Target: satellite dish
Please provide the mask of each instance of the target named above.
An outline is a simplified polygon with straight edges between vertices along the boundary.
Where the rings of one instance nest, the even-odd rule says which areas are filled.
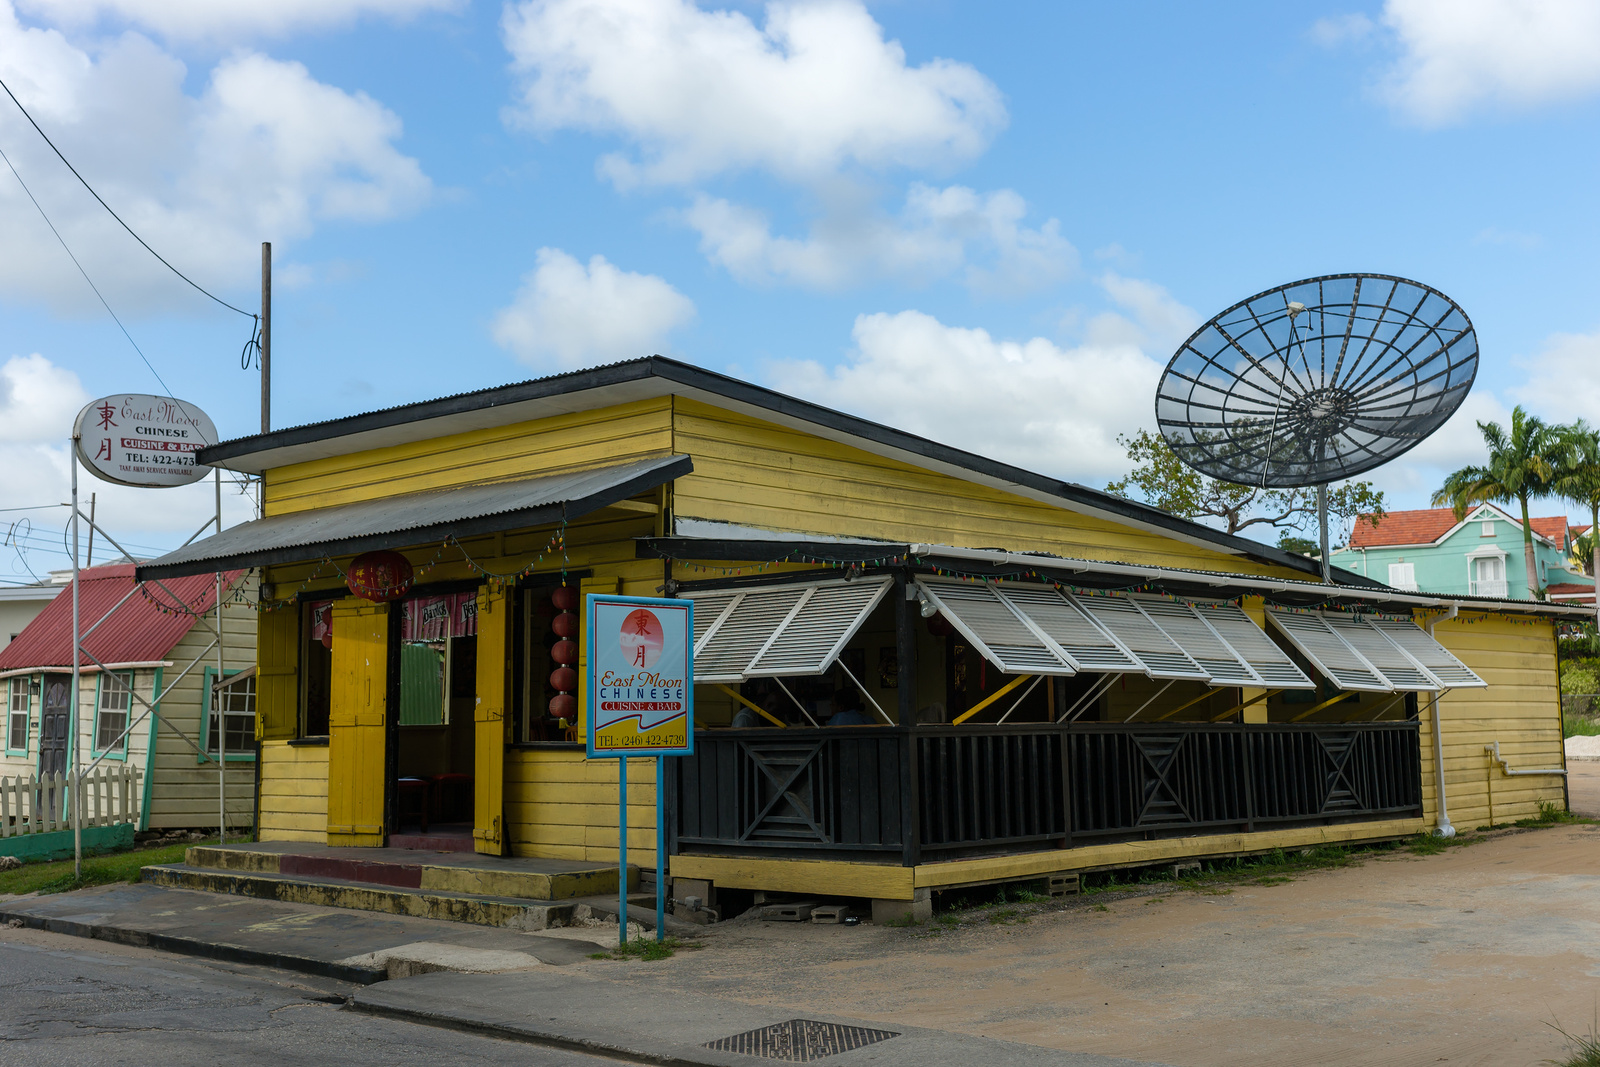
[[[1262,292],[1228,308],[1190,335],[1168,364],[1157,389],[1156,416],[1162,436],[1184,463],[1216,479],[1263,488],[1319,487],[1324,579],[1328,580],[1325,485],[1371,470],[1408,451],[1444,424],[1467,397],[1478,367],[1478,343],[1469,317],[1452,299],[1421,283],[1389,275],[1343,274],[1305,279]]]

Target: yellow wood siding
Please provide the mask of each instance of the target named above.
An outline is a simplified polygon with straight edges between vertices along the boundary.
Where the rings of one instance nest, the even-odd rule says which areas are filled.
[[[163,684],[172,688],[160,703],[164,722],[157,722],[151,773],[149,821],[150,828],[217,827],[220,811],[218,764],[212,761],[198,762],[196,748],[175,732],[174,727],[195,743],[204,746],[207,702],[205,667],[216,668],[218,651],[209,647],[216,618],[214,611],[195,624],[166,657],[175,665],[164,669]],[[227,672],[248,668],[256,661],[258,621],[253,580],[247,580],[242,604],[225,595],[223,610],[223,662]],[[227,819],[230,827],[249,827],[254,817],[254,764],[249,761],[234,760],[227,763],[226,791]],[[187,675],[178,676],[198,656],[200,660]],[[144,735],[146,724],[141,724],[130,737]],[[143,709],[136,703],[134,716]]]
[[[484,589],[478,595],[476,705],[475,714],[474,847],[478,853],[501,855],[504,851],[503,814],[503,786],[505,762],[506,716],[509,681],[510,602],[506,591]]]
[[[265,513],[273,515],[424,490],[512,479],[671,454],[670,400],[662,397],[604,409],[559,416],[271,469],[265,479]]]
[[[389,613],[389,606],[348,598],[333,605],[332,690],[330,704],[329,776],[330,786],[327,811],[327,843],[331,845],[382,845],[384,841],[385,741]]]
[[[328,747],[324,745],[292,745],[280,739],[262,742],[261,812],[259,836],[260,841],[292,841],[325,843],[327,839],[328,783]]]
[[[1487,689],[1461,689],[1446,694],[1440,702],[1444,749],[1446,805],[1450,820],[1458,829],[1471,829],[1491,823],[1503,823],[1537,815],[1540,800],[1564,806],[1563,777],[1556,775],[1506,777],[1484,748],[1498,740],[1501,754],[1515,770],[1558,769],[1564,766],[1559,687],[1553,624],[1543,621],[1530,623],[1468,614],[1465,618],[1437,624],[1434,636],[1490,684]],[[1423,784],[1428,825],[1436,819],[1435,767],[1431,717],[1425,698],[1420,705]]]
[[[886,458],[816,436],[679,397],[675,399],[673,451],[692,455],[695,470],[673,484],[674,516],[837,536],[858,536],[969,547],[996,547],[1047,551],[1074,557],[1301,577],[1305,575],[1199,547]]]
[[[552,749],[515,749],[508,753],[506,775],[506,806],[511,848],[513,855],[598,862],[617,861],[618,828],[617,759],[588,760],[581,751]],[[629,862],[643,867],[655,864],[655,759],[629,759],[628,764],[629,790]]]

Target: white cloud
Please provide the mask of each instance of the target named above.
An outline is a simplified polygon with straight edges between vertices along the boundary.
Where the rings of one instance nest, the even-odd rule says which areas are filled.
[[[1522,108],[1579,99],[1600,91],[1600,4],[1583,0],[1388,0],[1381,19],[1403,52],[1381,82],[1380,93],[1398,109],[1425,125],[1447,125],[1479,107]]]
[[[74,418],[90,398],[73,372],[56,366],[39,353],[24,356],[12,356],[0,369],[0,441],[23,443],[67,439],[70,435]]]
[[[785,282],[816,289],[837,289],[865,279],[885,277],[919,284],[963,270],[965,283],[983,293],[1013,294],[1034,290],[1069,276],[1079,263],[1076,249],[1061,235],[1055,218],[1034,229],[1020,224],[1027,212],[1026,202],[1011,189],[982,194],[963,186],[940,188],[914,183],[898,217],[880,211],[866,190],[847,181],[830,184],[824,209],[803,238],[773,235],[768,219],[755,209],[701,194],[683,217],[700,234],[702,251],[738,279],[753,284]]]
[[[789,180],[810,181],[854,164],[869,168],[939,166],[976,157],[1007,120],[1000,93],[989,80],[968,65],[939,58],[911,67],[900,44],[884,39],[882,30],[860,2],[833,0],[809,4],[771,3],[761,28],[737,11],[703,11],[688,0],[530,0],[507,8],[501,26],[520,81],[518,104],[506,113],[509,121],[538,130],[577,129],[622,135],[637,146],[638,157],[609,156],[601,167],[616,183],[690,183],[725,172],[761,168]]]
[[[1592,425],[1600,425],[1600,330],[1585,334],[1559,333],[1551,335],[1537,354],[1531,357],[1517,357],[1513,362],[1527,374],[1523,382],[1509,391],[1513,399],[1548,421],[1569,421],[1582,417]]]
[[[213,68],[199,96],[185,94],[185,64],[136,33],[125,34],[91,53],[72,43],[58,31],[21,25],[7,0],[0,0],[0,76],[106,201],[159,252],[210,289],[251,279],[259,265],[259,241],[293,242],[328,220],[375,221],[411,211],[428,199],[432,186],[416,161],[395,149],[401,121],[375,100],[316,81],[304,66],[248,52],[237,52]],[[14,108],[0,108],[0,135],[12,160],[76,254],[115,306],[153,309],[198,299],[135,244],[71,177]],[[10,173],[0,171],[0,231],[6,234],[5,256],[0,256],[0,295],[41,299],[64,311],[94,307],[93,297]]]
[[[1375,29],[1374,23],[1363,13],[1348,13],[1341,15],[1325,17],[1316,21],[1311,28],[1311,37],[1324,46],[1333,46],[1352,41],[1365,40]]]
[[[620,270],[598,254],[586,266],[562,250],[544,247],[537,252],[537,268],[526,276],[512,304],[497,314],[492,329],[494,340],[529,364],[546,369],[563,369],[594,362],[633,358],[660,351],[669,332],[690,322],[696,313],[693,303],[660,277]]]
[[[1093,343],[1110,344],[1119,341],[1157,350],[1164,353],[1173,350],[1200,325],[1201,317],[1197,312],[1174,299],[1164,288],[1148,280],[1129,278],[1108,271],[1098,279],[1100,285],[1116,304],[1132,315],[1132,321],[1114,312],[1102,313],[1089,321],[1086,337]]]
[[[1126,470],[1126,457],[1115,436],[1152,424],[1152,399],[1160,367],[1133,345],[1061,347],[1043,337],[1019,342],[994,339],[986,330],[948,326],[920,311],[859,316],[853,329],[857,348],[842,365],[829,369],[810,361],[775,364],[767,376],[776,388],[953,445],[1032,469],[1095,485]]]
[[[464,0],[18,0],[19,9],[47,23],[73,29],[88,29],[108,21],[145,28],[172,40],[237,40],[261,36],[280,36],[299,31],[343,28],[364,17],[378,16],[403,21],[429,11],[452,11],[461,9]]]

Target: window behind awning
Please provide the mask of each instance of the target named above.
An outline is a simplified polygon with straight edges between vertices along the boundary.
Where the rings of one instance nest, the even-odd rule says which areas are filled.
[[[695,682],[700,683],[737,683],[753,677],[807,676],[826,673],[894,581],[887,578],[787,584],[744,589],[684,593],[685,598],[695,601]]]

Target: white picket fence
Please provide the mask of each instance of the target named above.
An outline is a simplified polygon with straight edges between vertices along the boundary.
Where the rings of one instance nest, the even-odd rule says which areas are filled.
[[[58,773],[51,775],[37,775],[0,777],[0,838],[25,834],[73,829],[71,806],[65,802],[70,790],[70,776]],[[83,777],[82,824],[84,828],[137,822],[139,805],[142,798],[140,771],[135,767],[101,766]]]

